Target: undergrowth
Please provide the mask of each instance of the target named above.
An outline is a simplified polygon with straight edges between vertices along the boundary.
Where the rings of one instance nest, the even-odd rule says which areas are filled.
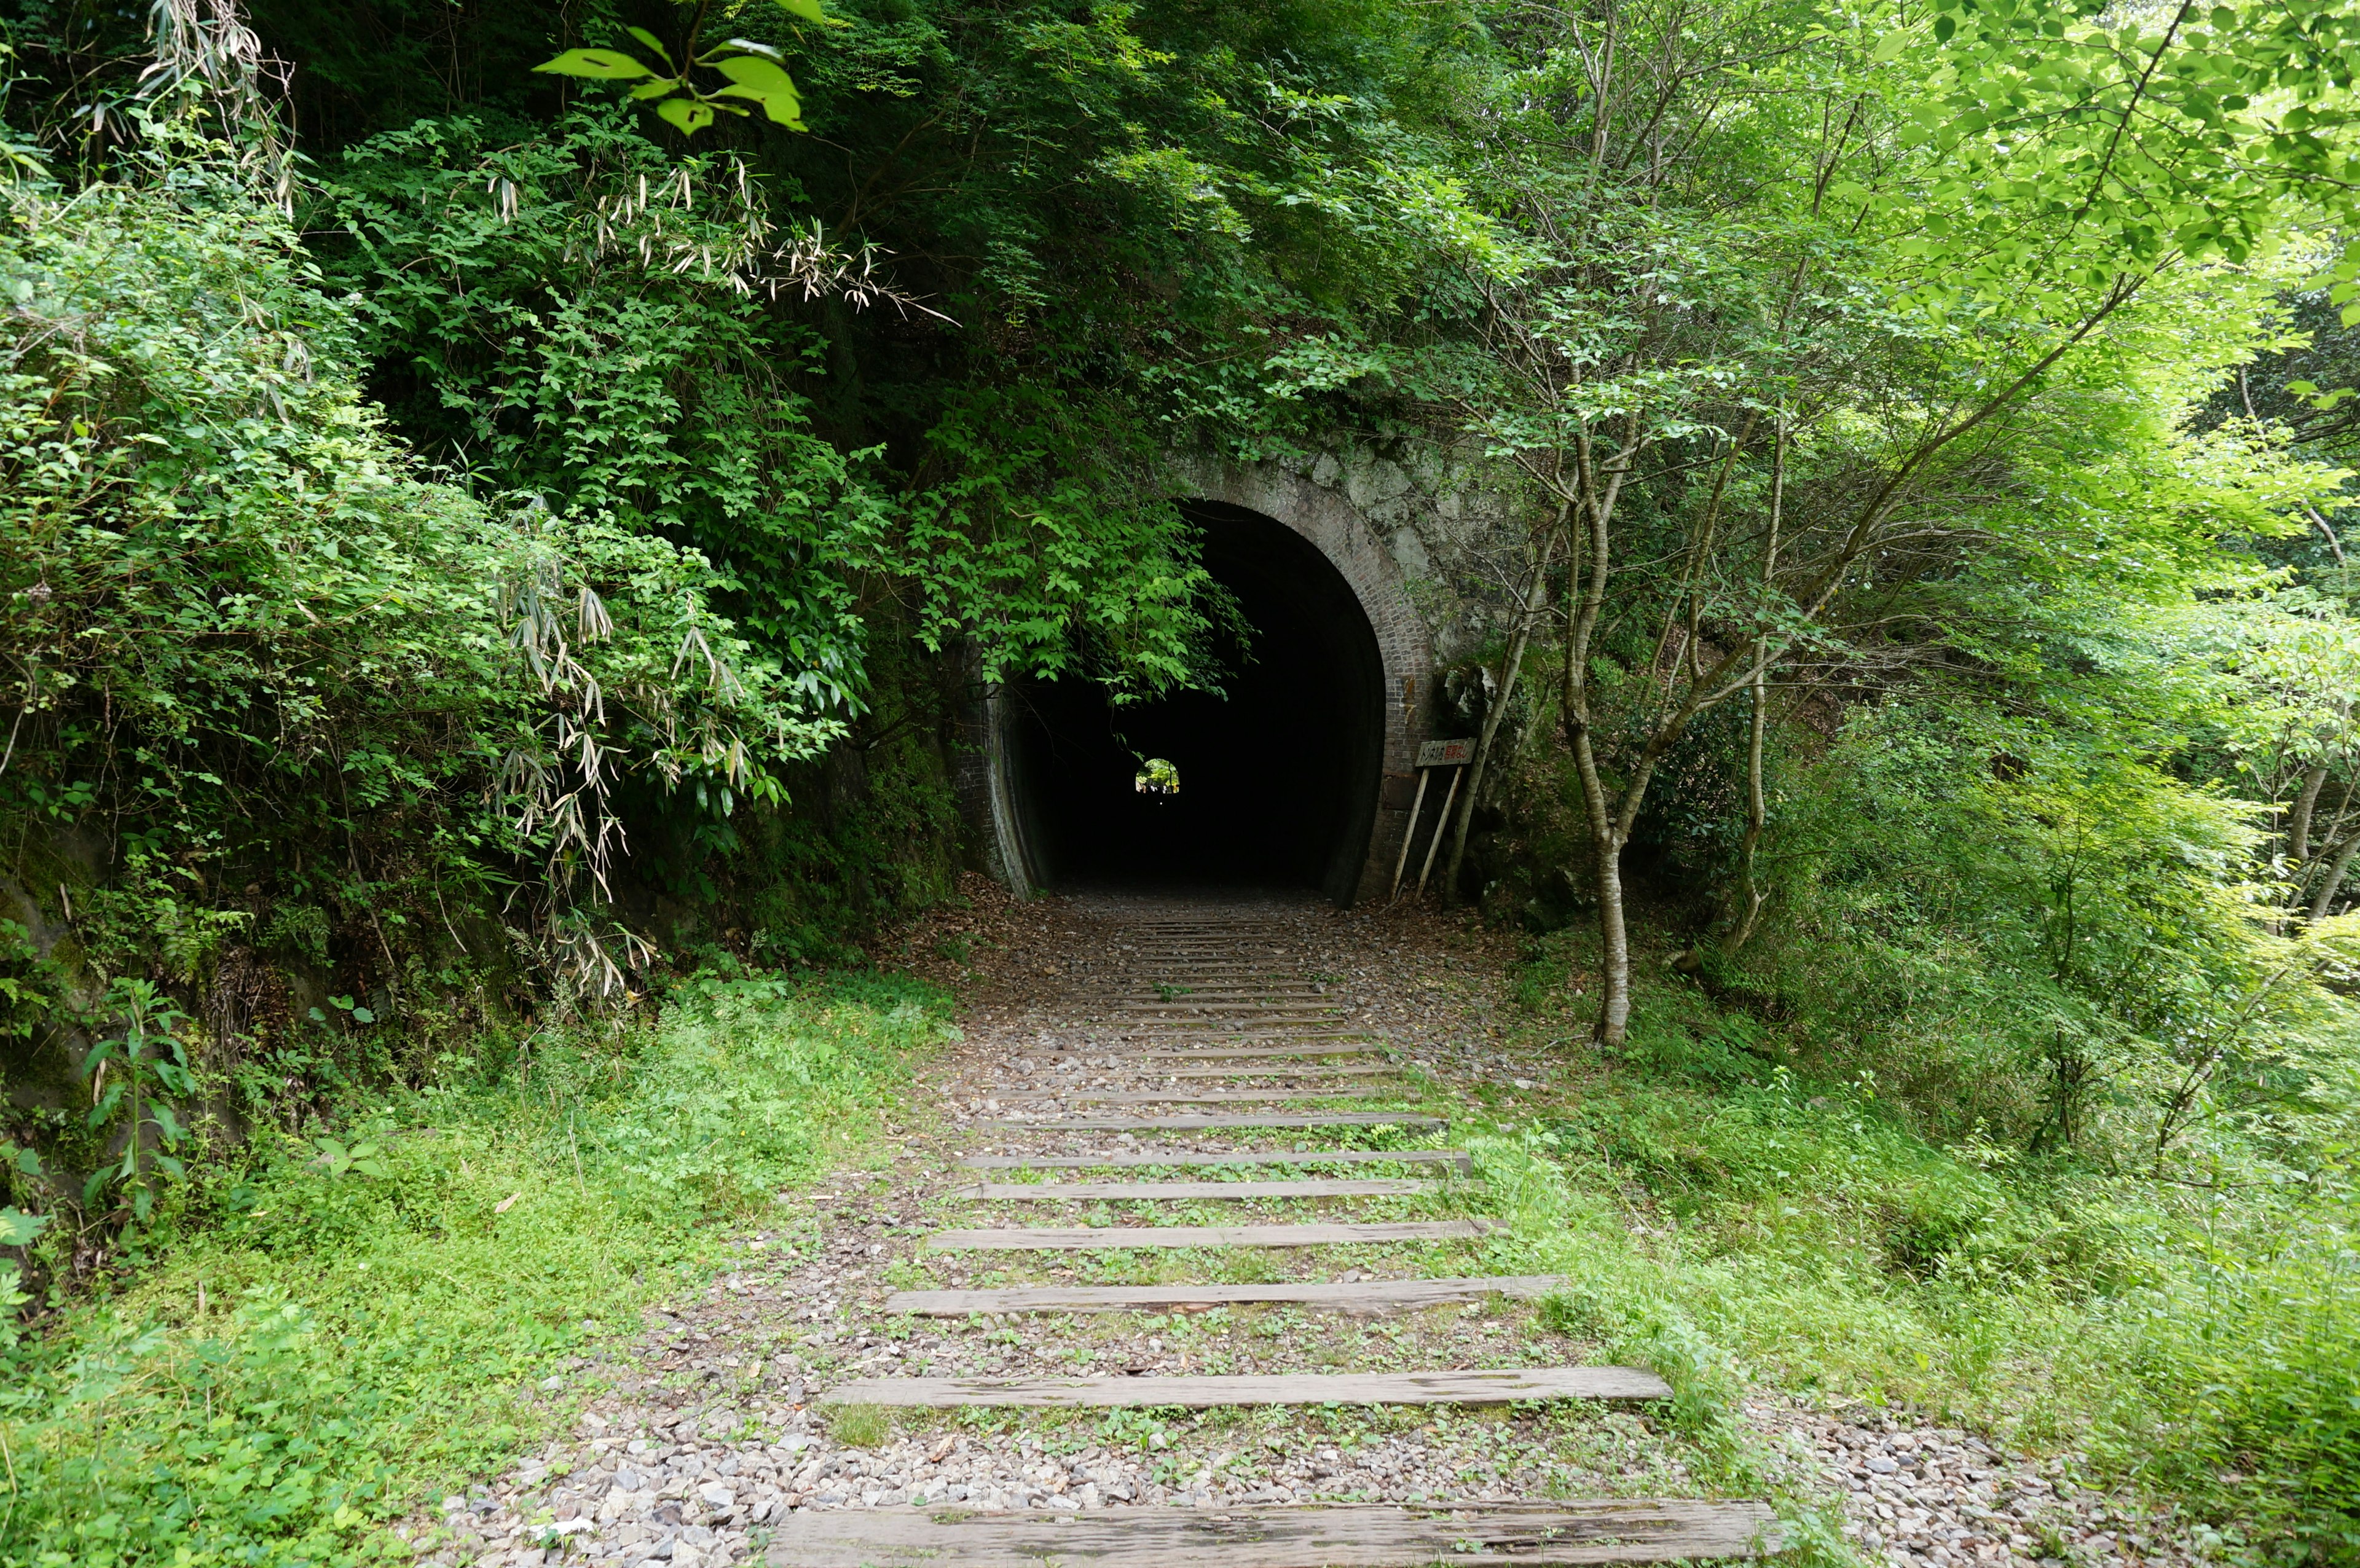
[[[896,1103],[911,1061],[944,1030],[941,997],[912,981],[837,975],[814,979],[702,978],[681,986],[655,1021],[534,1037],[499,1075],[451,1082],[359,1110],[335,1136],[258,1135],[244,1164],[179,1195],[145,1240],[146,1265],[119,1293],[72,1309],[9,1355],[0,1406],[11,1484],[0,1522],[0,1563],[8,1568],[344,1563],[407,1555],[386,1526],[438,1485],[487,1471],[564,1418],[583,1352],[636,1327],[640,1306],[693,1280],[717,1257],[720,1227],[762,1213],[776,1192],[856,1156]]]
[[[2345,1166],[2323,1161],[2308,1182],[2198,1191],[2110,1168],[2090,1153],[2034,1163],[1977,1138],[1938,1143],[1864,1072],[1823,1079],[1764,1032],[1674,978],[1644,991],[1629,1045],[1583,1076],[1577,1097],[1471,1146],[1511,1230],[1492,1245],[1497,1272],[1557,1272],[1569,1282],[1547,1307],[1557,1323],[1662,1371],[1676,1388],[1674,1422],[1743,1486],[1751,1461],[1732,1421],[1737,1394],[1752,1383],[1832,1404],[1861,1402],[1972,1427],[2016,1447],[2077,1452],[2093,1479],[2151,1488],[2216,1526],[2224,1556],[2255,1563],[2351,1562],[2360,1557],[2360,1225]],[[1556,1006],[1566,955],[1550,947],[1523,976],[1525,1029],[1556,1034],[1574,1025]],[[1559,1051],[1588,1051],[1568,1032]]]

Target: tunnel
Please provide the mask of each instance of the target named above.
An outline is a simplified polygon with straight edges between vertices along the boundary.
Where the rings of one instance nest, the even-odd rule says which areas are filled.
[[[1118,706],[1100,684],[1078,676],[1011,684],[1006,767],[1028,870],[1047,887],[1127,886],[1317,888],[1343,904],[1356,892],[1377,806],[1384,736],[1384,674],[1377,637],[1350,584],[1317,546],[1271,517],[1224,504],[1195,501],[1183,509],[1202,532],[1204,566],[1234,597],[1245,636],[1217,636],[1219,693],[1195,691]],[[1153,759],[1170,763],[1177,779],[1142,777]]]

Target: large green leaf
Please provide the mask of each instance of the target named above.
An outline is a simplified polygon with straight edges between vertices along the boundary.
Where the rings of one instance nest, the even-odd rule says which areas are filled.
[[[716,96],[740,97],[759,102],[772,123],[802,130],[799,93],[785,69],[767,59],[746,54],[716,61],[716,69],[731,79],[732,86],[720,90]]]
[[[659,116],[678,128],[685,135],[692,135],[714,122],[716,112],[713,104],[676,96],[662,103],[656,108]]]
[[[634,58],[617,50],[590,48],[568,49],[552,60],[533,68],[535,71],[603,80],[623,80],[650,75],[650,69]]]
[[[831,20],[823,11],[818,0],[776,0],[781,8],[794,16],[818,25],[826,25]]]

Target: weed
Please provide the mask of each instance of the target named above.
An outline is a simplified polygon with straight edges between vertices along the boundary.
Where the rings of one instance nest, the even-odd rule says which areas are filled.
[[[890,1437],[893,1424],[891,1412],[885,1407],[863,1404],[847,1404],[830,1408],[826,1420],[831,1436],[842,1445],[858,1449],[873,1449],[882,1446]]]

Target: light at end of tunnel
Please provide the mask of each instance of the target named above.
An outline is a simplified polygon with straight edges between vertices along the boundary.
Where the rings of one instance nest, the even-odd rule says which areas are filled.
[[[1164,796],[1176,796],[1179,792],[1179,775],[1175,765],[1164,758],[1146,758],[1134,778],[1135,789],[1138,793]]]

